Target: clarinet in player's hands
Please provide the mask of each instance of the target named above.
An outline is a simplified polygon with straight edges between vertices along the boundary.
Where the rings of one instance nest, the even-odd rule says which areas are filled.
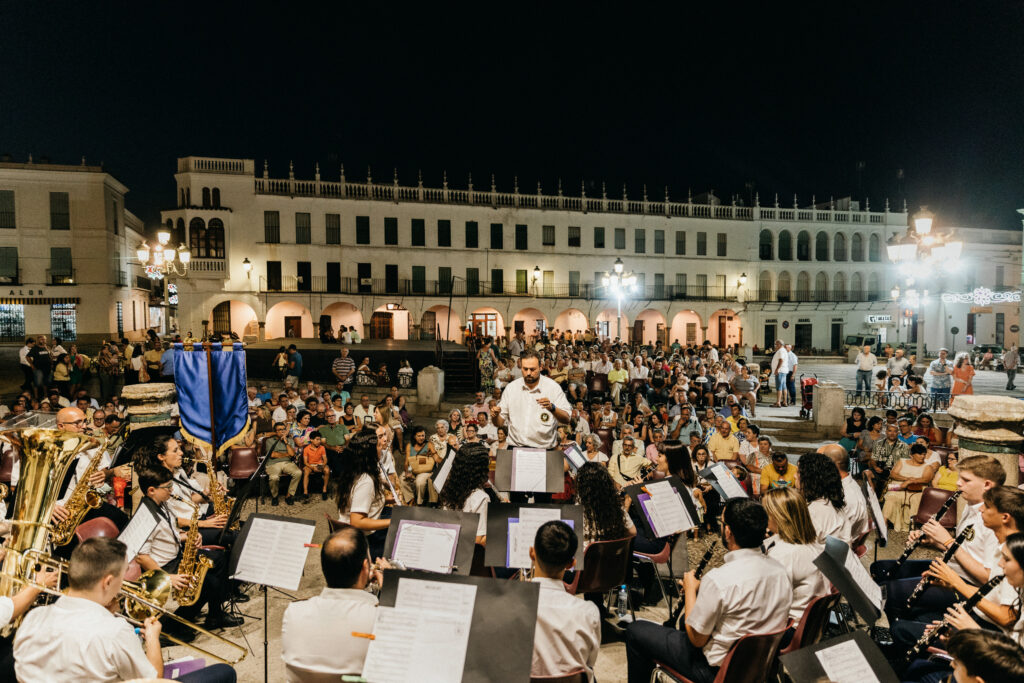
[[[923,532],[916,540],[909,542],[901,555],[896,561],[886,576],[887,580],[895,578],[903,564],[907,561],[916,548],[927,538]],[[962,491],[956,490],[942,505],[936,513],[931,518],[932,521],[939,521],[956,502],[958,498],[962,495]]]
[[[948,564],[962,544],[973,539],[974,535],[973,524],[965,528],[956,538],[945,552],[942,558],[942,562]],[[916,586],[906,603],[906,609],[911,609],[924,591],[931,582],[930,577],[924,576]]]
[[[706,569],[713,556],[717,541],[712,541],[705,552],[694,571],[694,577],[699,580]],[[681,595],[677,604],[667,620],[662,624],[665,626],[675,626],[685,606],[685,594]]]
[[[947,615],[937,626],[924,634],[907,653],[905,661],[909,662],[920,656],[935,641],[949,629],[949,619]],[[997,575],[984,584],[969,598],[959,603],[963,607],[964,611],[968,613],[1003,579],[1005,575]]]

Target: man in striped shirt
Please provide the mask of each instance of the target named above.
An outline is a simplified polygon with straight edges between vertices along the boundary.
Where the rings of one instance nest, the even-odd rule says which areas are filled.
[[[354,362],[349,356],[349,351],[347,347],[342,347],[339,357],[334,360],[332,364],[332,372],[338,380],[347,388],[351,387],[353,383],[355,372],[355,366]]]

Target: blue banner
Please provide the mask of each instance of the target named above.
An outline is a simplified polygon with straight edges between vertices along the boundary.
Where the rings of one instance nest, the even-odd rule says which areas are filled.
[[[196,343],[191,351],[186,351],[180,342],[175,345],[174,373],[182,434],[191,442],[210,447],[217,455],[242,439],[249,426],[248,403],[246,392],[246,370],[245,355],[241,343],[234,343],[232,350],[224,350],[220,343],[209,344],[209,353],[202,344]]]

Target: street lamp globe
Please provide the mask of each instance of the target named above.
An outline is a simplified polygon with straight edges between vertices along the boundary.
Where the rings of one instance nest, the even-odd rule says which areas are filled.
[[[917,233],[922,236],[927,235],[931,232],[934,220],[934,214],[927,209],[927,206],[921,206],[919,211],[913,215],[913,220],[914,228]]]
[[[745,286],[747,282],[748,279],[746,273],[742,273],[739,279],[739,282],[740,286]]]
[[[893,300],[897,300],[899,298],[900,294],[900,290],[898,286],[894,286],[890,293]]]
[[[147,243],[143,242],[137,249],[137,256],[141,264],[146,265],[148,264],[150,256],[150,251]]]
[[[158,231],[157,235],[160,246],[165,246],[169,243],[171,235],[169,231],[163,230]]]
[[[243,259],[242,265],[243,269],[247,274],[251,272],[252,267],[252,263],[247,257]]]
[[[163,251],[162,249],[164,262],[170,263],[173,262],[176,254],[174,247],[164,246]]]
[[[619,274],[623,273],[624,265],[622,261],[621,258],[617,258],[614,264],[614,269],[615,273]]]
[[[189,249],[183,244],[178,247],[178,258],[181,263],[185,265],[189,264],[191,257],[191,253]]]

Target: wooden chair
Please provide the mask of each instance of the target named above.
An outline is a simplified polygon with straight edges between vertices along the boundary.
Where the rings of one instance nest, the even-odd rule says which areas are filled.
[[[585,683],[588,679],[587,671],[583,668],[569,673],[549,676],[530,676],[530,683]]]
[[[608,377],[606,373],[594,373],[592,378],[588,382],[588,394],[591,400],[600,396],[602,401],[610,395],[610,386],[608,381]]]
[[[611,429],[604,428],[600,428],[593,431],[595,432],[601,441],[600,451],[610,458],[612,453],[612,446],[614,438],[614,435]]]
[[[723,661],[713,683],[762,683],[767,680],[776,659],[781,641],[787,628],[773,633],[746,635],[735,642]],[[664,663],[656,661],[652,680],[659,671],[678,683],[691,683],[693,682]]]

